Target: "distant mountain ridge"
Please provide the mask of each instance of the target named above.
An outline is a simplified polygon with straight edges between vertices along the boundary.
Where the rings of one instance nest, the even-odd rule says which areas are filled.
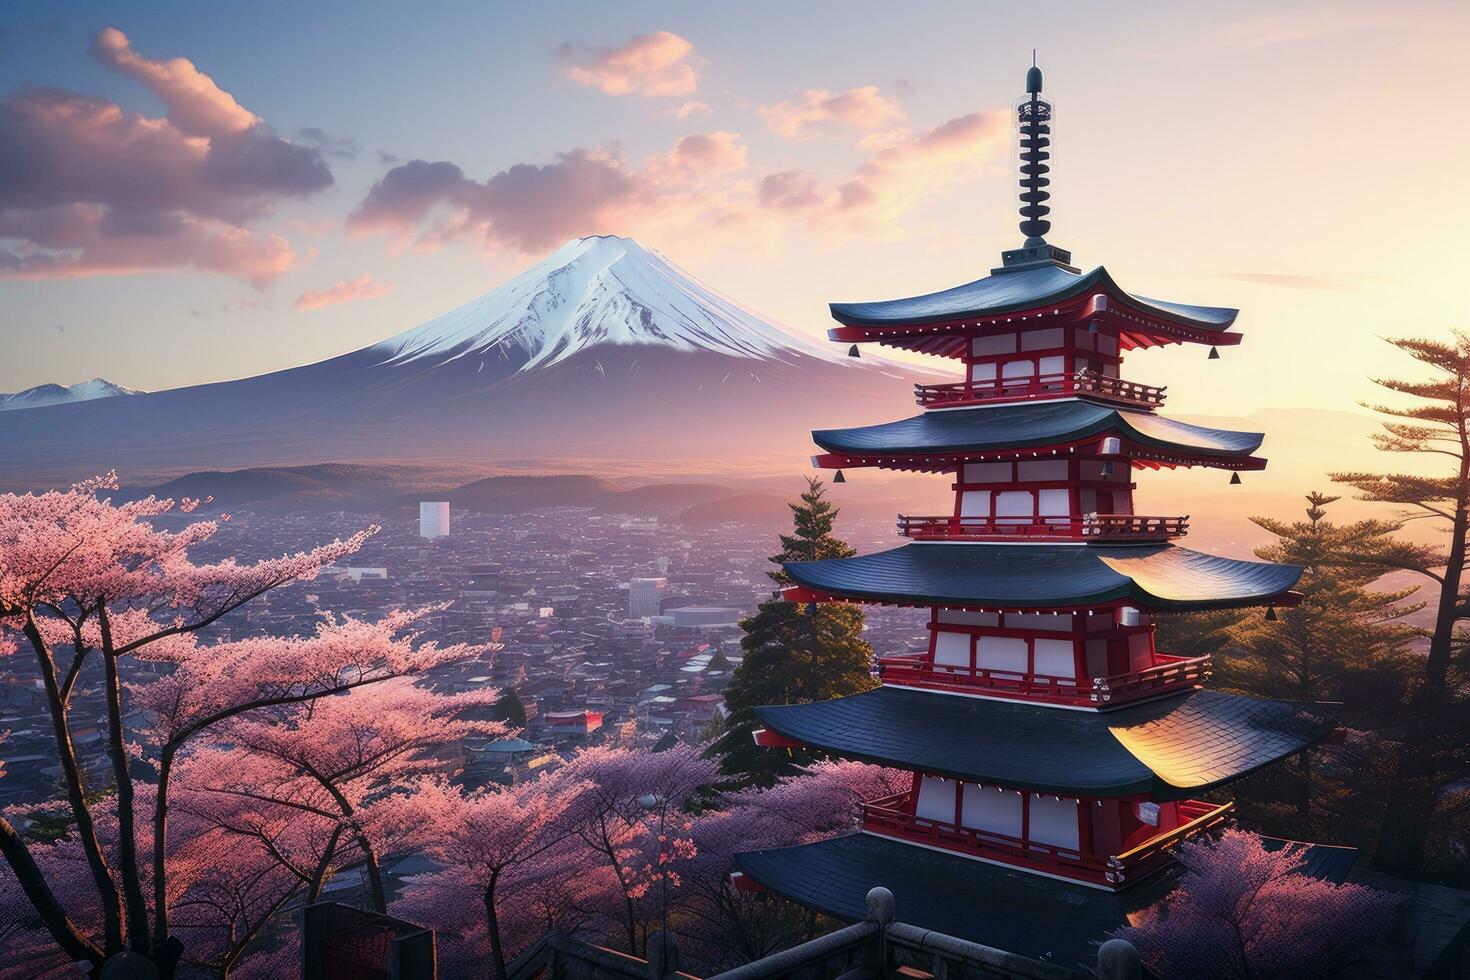
[[[117,384],[101,378],[66,386],[53,383],[42,384],[14,393],[0,393],[0,412],[45,407],[112,397],[142,394],[140,390]]]
[[[0,416],[0,444],[7,456],[6,481],[13,486],[53,486],[116,467],[130,483],[202,470],[305,465],[328,459],[364,461],[475,460],[486,470],[657,476],[738,467],[787,470],[809,453],[808,431],[813,425],[878,422],[913,409],[912,383],[950,378],[921,374],[872,357],[856,359],[798,336],[715,291],[656,252],[629,239],[605,236],[575,240],[483,297],[384,341],[322,362],[244,379],[117,398],[105,408],[83,402]]]

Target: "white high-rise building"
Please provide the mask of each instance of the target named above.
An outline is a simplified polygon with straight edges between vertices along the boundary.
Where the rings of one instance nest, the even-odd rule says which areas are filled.
[[[449,536],[450,531],[450,506],[448,502],[438,501],[426,501],[420,503],[420,537],[427,539],[432,539]]]
[[[660,601],[667,585],[667,578],[634,578],[629,581],[629,617],[633,619],[652,617],[660,615]]]

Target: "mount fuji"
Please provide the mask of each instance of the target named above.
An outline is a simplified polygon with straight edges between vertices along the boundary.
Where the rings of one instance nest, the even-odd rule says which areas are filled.
[[[497,471],[659,475],[727,470],[791,472],[810,451],[808,429],[826,424],[875,422],[912,408],[910,385],[921,376],[881,359],[854,359],[800,338],[699,281],[652,249],[626,238],[602,236],[574,240],[504,284],[453,311],[374,345],[317,363],[234,381],[0,413],[0,446],[9,486],[51,485],[115,467],[127,479],[167,477],[191,470],[340,461],[458,461]]]

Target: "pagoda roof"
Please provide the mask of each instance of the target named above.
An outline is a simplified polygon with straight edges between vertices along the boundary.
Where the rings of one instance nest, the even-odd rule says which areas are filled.
[[[1089,969],[1096,961],[1096,946],[1137,911],[1164,898],[1175,886],[1181,873],[1176,863],[1126,891],[1102,891],[861,832],[812,843],[736,854],[735,867],[752,880],[804,906],[849,922],[866,918],[866,893],[878,885],[893,892],[898,921],[1070,968]],[[1357,856],[1354,849],[1309,845],[1303,873],[1340,884]]]
[[[855,760],[991,785],[1089,797],[1149,796],[1160,800],[1183,799],[1220,786],[1309,747],[1336,727],[1341,712],[1337,704],[1264,700],[1201,689],[1103,712],[1068,710],[1046,705],[971,697],[886,685],[863,693],[827,701],[756,708],[761,723],[786,739]]]
[[[1303,572],[1299,566],[1218,557],[1168,544],[1107,546],[1072,544],[913,543],[886,551],[838,559],[788,563],[783,567],[795,584],[821,597],[911,605],[934,605],[986,609],[1028,609],[1069,608],[1132,603],[1149,609],[1184,610],[1245,607],[1283,600]]]
[[[1248,459],[1263,441],[1263,434],[1208,428],[1077,398],[1073,399],[928,411],[900,421],[853,428],[814,430],[812,439],[827,452],[849,456],[951,454],[1064,445],[1114,432],[1131,444],[1172,456],[1229,460]]]
[[[1084,274],[1064,266],[1045,264],[1026,268],[996,270],[988,277],[937,292],[905,298],[870,302],[828,304],[833,318],[849,326],[900,326],[934,324],[1031,311],[1060,304],[1079,297],[1102,292],[1135,313],[1206,333],[1223,333],[1236,321],[1238,309],[1185,304],[1153,299],[1124,291],[1101,265]]]

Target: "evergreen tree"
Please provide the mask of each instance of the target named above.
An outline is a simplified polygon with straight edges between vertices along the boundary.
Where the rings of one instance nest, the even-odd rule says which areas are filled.
[[[495,720],[501,720],[517,727],[525,727],[527,720],[526,711],[524,705],[514,688],[507,688],[502,696],[495,702],[493,714]]]
[[[870,671],[874,652],[862,636],[864,615],[858,607],[842,603],[800,604],[789,602],[778,592],[759,606],[756,614],[741,622],[743,658],[724,693],[729,714],[724,734],[712,750],[722,756],[721,771],[741,784],[767,785],[816,758],[814,752],[760,748],[752,742],[758,724],[754,709],[761,705],[811,702],[846,696],[878,686]],[[811,478],[798,503],[789,504],[793,513],[794,533],[780,536],[782,551],[771,559],[779,567],[768,575],[782,587],[791,581],[780,567],[783,563],[849,557],[855,551],[832,534],[838,511],[826,498],[823,483]]]
[[[1392,418],[1373,442],[1382,451],[1446,458],[1449,466],[1439,475],[1354,472],[1333,473],[1330,478],[1360,490],[1359,499],[1396,504],[1401,508],[1394,531],[1408,521],[1429,520],[1447,535],[1444,545],[1428,546],[1376,536],[1344,551],[1342,561],[1383,572],[1400,568],[1435,581],[1439,589],[1427,656],[1405,704],[1392,765],[1395,792],[1389,800],[1377,848],[1377,866],[1408,878],[1421,875],[1434,813],[1470,762],[1465,732],[1470,729],[1470,697],[1466,694],[1467,668],[1463,623],[1470,620],[1470,585],[1465,575],[1470,549],[1470,337],[1456,330],[1450,341],[1396,338],[1389,342],[1432,370],[1428,380],[1374,379],[1381,387],[1416,400],[1407,406],[1367,406]]]
[[[1281,610],[1275,622],[1256,614],[1243,616],[1227,629],[1229,644],[1214,664],[1217,687],[1256,696],[1291,700],[1343,702],[1347,728],[1373,732],[1395,723],[1415,670],[1417,657],[1410,644],[1425,632],[1403,621],[1426,604],[1405,602],[1417,588],[1381,591],[1370,588],[1380,573],[1358,565],[1342,565],[1339,555],[1373,546],[1395,528],[1377,520],[1338,525],[1326,519],[1326,507],[1340,498],[1314,492],[1307,495],[1306,521],[1289,522],[1256,516],[1251,521],[1276,536],[1277,542],[1255,549],[1258,558],[1304,567],[1296,589],[1304,596],[1297,606]],[[1382,790],[1371,768],[1339,763],[1326,773],[1314,773],[1312,753],[1303,752],[1292,763],[1251,782],[1241,797],[1242,811],[1274,832],[1300,834],[1313,830],[1371,845],[1361,827],[1366,802]]]

